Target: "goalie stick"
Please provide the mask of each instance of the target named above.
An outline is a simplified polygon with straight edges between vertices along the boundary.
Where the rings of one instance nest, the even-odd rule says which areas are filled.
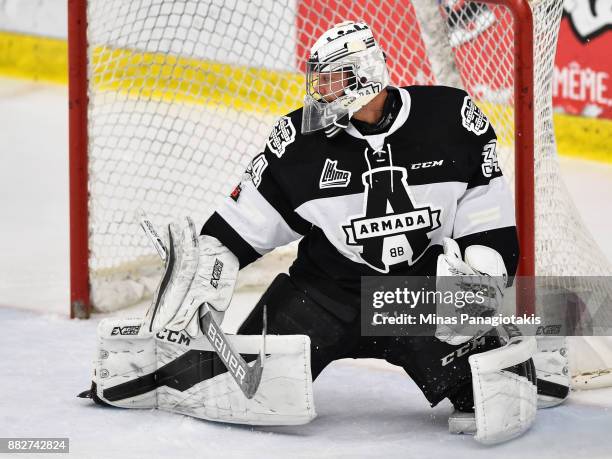
[[[265,340],[267,328],[266,308],[264,304],[263,315],[262,344],[260,353],[251,367],[236,350],[214,318],[209,303],[204,303],[200,306],[199,313],[200,328],[207,338],[237,384],[246,397],[250,400],[255,394],[261,381],[265,357]],[[172,262],[171,258],[174,254],[174,250],[168,250],[163,241],[144,212],[140,211],[139,219],[140,225],[153,244],[163,262],[168,263]]]
[[[165,264],[168,252],[163,241],[142,209],[138,209],[139,218],[139,222],[141,227],[154,246],[160,257]]]

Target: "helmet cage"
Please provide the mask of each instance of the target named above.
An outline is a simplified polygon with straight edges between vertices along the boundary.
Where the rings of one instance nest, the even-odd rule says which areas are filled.
[[[306,94],[316,101],[322,103],[330,103],[356,89],[357,87],[356,69],[354,63],[339,62],[332,62],[330,63],[311,60],[307,63],[306,78]]]
[[[351,117],[357,111],[371,100],[390,83],[383,51],[376,47],[343,58],[332,62],[320,61],[316,57],[307,61],[306,70],[306,91],[304,103],[304,111],[302,119],[302,133],[308,133],[328,127],[347,116]]]

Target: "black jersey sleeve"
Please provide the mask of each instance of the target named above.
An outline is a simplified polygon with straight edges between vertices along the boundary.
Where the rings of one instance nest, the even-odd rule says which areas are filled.
[[[469,178],[466,191],[459,200],[453,230],[453,235],[463,252],[468,246],[476,244],[492,247],[502,255],[509,275],[514,276],[517,267],[519,251],[515,219],[514,199],[498,162],[498,143],[493,126],[484,114],[469,97],[466,93],[461,104],[460,119],[466,138],[465,145],[470,145],[465,159],[469,165]]]
[[[283,116],[276,122],[267,140],[264,150],[253,158],[247,167],[242,179],[229,196],[225,198],[216,211],[204,224],[201,233],[216,237],[238,257],[242,268],[273,249],[298,239],[310,229],[311,225],[296,213],[287,193],[279,179],[283,171],[283,156],[299,154],[299,143],[295,142],[296,135],[295,116]]]

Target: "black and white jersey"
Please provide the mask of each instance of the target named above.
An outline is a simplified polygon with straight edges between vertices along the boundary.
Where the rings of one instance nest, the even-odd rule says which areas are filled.
[[[500,169],[496,154],[497,142],[494,130],[487,118],[464,91],[448,87],[411,86],[398,89],[402,107],[386,133],[364,136],[352,125],[336,137],[329,140],[322,131],[307,135],[300,134],[302,108],[281,117],[272,129],[263,151],[251,161],[241,182],[205,224],[202,232],[216,237],[237,255],[242,268],[274,248],[303,237],[292,271],[333,284],[340,288],[356,291],[362,275],[434,275],[437,257],[444,237],[454,238],[463,250],[471,244],[488,245],[502,254],[510,276],[516,271],[518,255],[513,199]]]

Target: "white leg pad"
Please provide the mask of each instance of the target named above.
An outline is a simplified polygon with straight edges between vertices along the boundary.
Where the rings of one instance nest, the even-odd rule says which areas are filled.
[[[536,336],[538,351],[533,357],[537,373],[538,379],[544,384],[548,383],[553,385],[558,388],[564,388],[566,392],[542,393],[538,394],[538,408],[546,408],[556,406],[564,402],[568,397],[570,392],[571,380],[568,368],[567,347],[566,338],[563,336]],[[547,389],[544,385],[541,389]]]
[[[110,405],[127,408],[156,408],[214,421],[256,425],[291,425],[307,423],[316,417],[313,398],[310,364],[310,338],[304,335],[267,335],[266,340],[266,356],[260,387],[252,399],[247,399],[220,361],[212,357],[213,348],[207,338],[200,334],[197,338],[190,338],[186,333],[163,330],[155,336],[147,331],[140,319],[106,319],[98,326],[98,357],[95,363],[95,379],[98,397]],[[261,336],[227,335],[239,353],[257,356],[261,346]],[[213,360],[217,361],[213,377],[210,370]]]
[[[536,342],[534,337],[521,337],[511,339],[508,345],[501,348],[470,356],[469,360],[471,367],[473,384],[476,427],[475,439],[484,444],[494,444],[509,440],[522,434],[529,429],[535,419],[537,407],[537,389],[535,384],[526,377],[506,370],[512,366],[521,364],[529,360],[536,351]]]

